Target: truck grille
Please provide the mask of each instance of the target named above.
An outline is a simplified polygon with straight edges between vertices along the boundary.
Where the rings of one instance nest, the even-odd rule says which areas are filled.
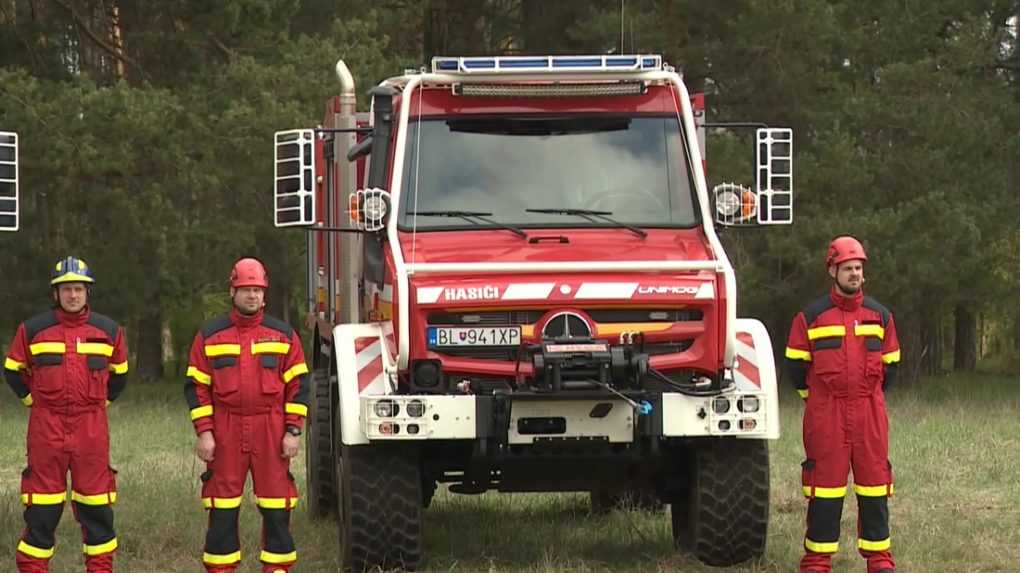
[[[429,325],[528,325],[535,324],[548,311],[544,310],[514,310],[510,311],[460,312],[434,312],[429,314],[427,320]],[[618,323],[662,322],[682,322],[699,321],[703,319],[703,310],[697,309],[583,309],[597,324]]]

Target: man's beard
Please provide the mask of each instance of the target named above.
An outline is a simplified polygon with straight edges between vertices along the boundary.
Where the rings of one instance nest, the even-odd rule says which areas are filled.
[[[235,307],[239,313],[245,316],[252,316],[258,313],[261,307],[257,307],[253,310],[250,311],[246,308],[239,305],[235,305]]]
[[[852,296],[857,294],[860,290],[860,286],[854,287],[849,287],[853,290],[849,290],[837,281],[836,285],[839,291],[843,294],[847,296]]]

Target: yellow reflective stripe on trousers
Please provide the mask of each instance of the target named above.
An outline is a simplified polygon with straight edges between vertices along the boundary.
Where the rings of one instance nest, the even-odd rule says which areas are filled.
[[[280,564],[293,562],[297,560],[297,552],[293,551],[289,553],[283,554],[274,553],[263,550],[260,555],[260,560],[264,563]]]
[[[303,417],[307,417],[307,406],[299,403],[286,402],[285,407],[285,412],[288,414],[295,414]]]
[[[197,368],[193,366],[189,366],[186,373],[186,376],[192,378],[196,382],[206,385],[211,385],[211,376],[203,372]]]
[[[215,344],[211,345],[207,345],[203,348],[207,357],[213,357],[227,355],[233,355],[237,356],[240,355],[240,344]]]
[[[803,486],[802,490],[805,496],[808,497],[832,499],[845,497],[847,490],[847,486],[837,487],[821,487]]]
[[[834,325],[832,326],[822,326],[810,329],[807,332],[809,340],[813,340],[821,338],[846,336],[846,327],[842,325]]]
[[[297,507],[297,497],[285,498],[274,498],[256,497],[256,502],[259,507],[267,509],[284,509]]]
[[[812,361],[812,354],[808,351],[793,348],[789,347],[786,347],[785,356],[789,359],[795,360]]]
[[[237,551],[230,554],[222,555],[207,553],[203,553],[203,562],[212,565],[228,565],[240,562],[241,560],[241,551]]]
[[[251,354],[258,354],[269,353],[278,354],[287,354],[290,349],[290,344],[283,342],[261,342],[251,345]]]
[[[86,505],[100,506],[105,505],[111,505],[117,502],[117,492],[113,491],[106,493],[87,495],[72,490],[71,500]]]
[[[31,344],[29,348],[32,355],[47,354],[64,354],[66,351],[65,343],[61,342],[41,342],[39,343]]]
[[[115,374],[124,374],[128,372],[128,363],[129,362],[125,361],[121,363],[114,363],[109,365],[109,370]]]
[[[806,538],[804,544],[805,548],[811,552],[820,553],[838,553],[838,542],[816,542]]]
[[[4,366],[6,370],[18,371],[27,368],[26,364],[15,360],[7,356]]]
[[[207,509],[213,508],[220,509],[232,509],[240,507],[242,499],[242,497],[224,498],[214,497],[216,498],[202,498],[203,506]]]
[[[79,354],[83,354],[100,355],[108,357],[112,357],[114,349],[112,345],[104,343],[77,342],[76,349]]]
[[[211,416],[213,415],[213,405],[207,405],[205,406],[201,406],[191,410],[191,419],[194,420],[204,417]]]
[[[879,541],[873,541],[862,539],[858,539],[858,548],[865,551],[888,551],[891,547],[891,538],[887,538]]]
[[[900,354],[900,349],[892,352],[888,353],[882,355],[882,360],[885,364],[889,364],[896,363],[900,362],[901,355]]]
[[[894,488],[893,484],[872,486],[863,486],[855,484],[854,487],[855,494],[865,497],[885,497],[894,493]]]
[[[806,400],[809,396],[809,389],[798,389],[797,391],[799,395],[801,398]]]
[[[96,556],[106,554],[112,552],[117,549],[118,545],[117,537],[105,543],[96,545],[83,545],[83,552],[89,556]]]
[[[54,553],[54,548],[45,549],[36,547],[29,544],[22,540],[17,547],[17,551],[35,558],[42,559],[48,559],[52,557]]]
[[[857,324],[854,328],[854,334],[857,336],[874,336],[884,340],[884,329],[881,325],[875,324]]]
[[[309,372],[308,368],[306,363],[302,362],[292,367],[285,372],[283,376],[284,383],[288,383],[294,378],[301,375]]]
[[[56,505],[64,503],[67,497],[67,491],[56,493],[21,493],[21,500],[24,505]]]
[[[29,407],[33,405],[34,401],[32,396],[30,392],[24,398],[20,399],[24,406]]]

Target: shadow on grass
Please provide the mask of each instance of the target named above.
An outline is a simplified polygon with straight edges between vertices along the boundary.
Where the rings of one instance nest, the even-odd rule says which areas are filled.
[[[584,562],[583,569],[601,568],[620,569],[663,561],[674,556],[668,509],[655,512],[616,510],[604,515],[591,514],[587,494],[489,494],[481,496],[461,496],[450,494],[438,496],[435,505],[425,513],[425,543],[431,570],[509,568],[561,569],[565,563]]]

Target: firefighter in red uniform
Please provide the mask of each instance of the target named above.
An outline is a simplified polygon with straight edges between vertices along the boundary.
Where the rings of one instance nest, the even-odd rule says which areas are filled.
[[[82,529],[86,571],[92,573],[111,572],[117,541],[113,525],[112,505],[117,499],[115,471],[110,468],[107,407],[125,388],[128,363],[123,330],[108,317],[92,312],[88,304],[94,277],[85,262],[69,256],[57,263],[51,274],[55,307],[20,324],[4,364],[6,381],[25,406],[31,407],[27,436],[27,466],[22,474],[21,491],[26,527],[16,551],[16,566],[21,573],[45,573],[54,551],[56,530],[67,496],[67,473],[71,474],[71,499],[73,511]]]
[[[802,469],[803,491],[809,501],[804,555],[799,566],[802,573],[828,573],[831,569],[831,556],[838,551],[842,505],[847,492],[848,472],[852,469],[855,494],[858,500],[858,551],[867,560],[868,573],[893,573],[896,567],[891,552],[887,498],[893,493],[893,478],[888,456],[888,424],[884,392],[894,381],[901,355],[892,314],[883,305],[863,294],[865,251],[858,239],[843,235],[831,241],[825,264],[834,282],[831,293],[812,302],[794,318],[785,355],[790,376],[806,405],[803,423],[803,438],[806,456]]]
[[[298,334],[285,322],[263,314],[265,290],[268,286],[268,276],[262,263],[252,257],[236,261],[229,282],[234,307],[229,314],[207,322],[195,337],[190,354],[185,393],[197,437],[196,453],[208,466],[202,477],[202,501],[208,512],[208,528],[202,560],[207,571],[221,573],[236,571],[241,559],[238,525],[239,510],[246,476],[251,471],[255,499],[263,518],[261,562],[265,573],[283,573],[290,570],[298,557],[289,527],[290,513],[297,501],[297,490],[288,465],[297,452],[307,410],[308,385],[304,382],[308,371]]]

